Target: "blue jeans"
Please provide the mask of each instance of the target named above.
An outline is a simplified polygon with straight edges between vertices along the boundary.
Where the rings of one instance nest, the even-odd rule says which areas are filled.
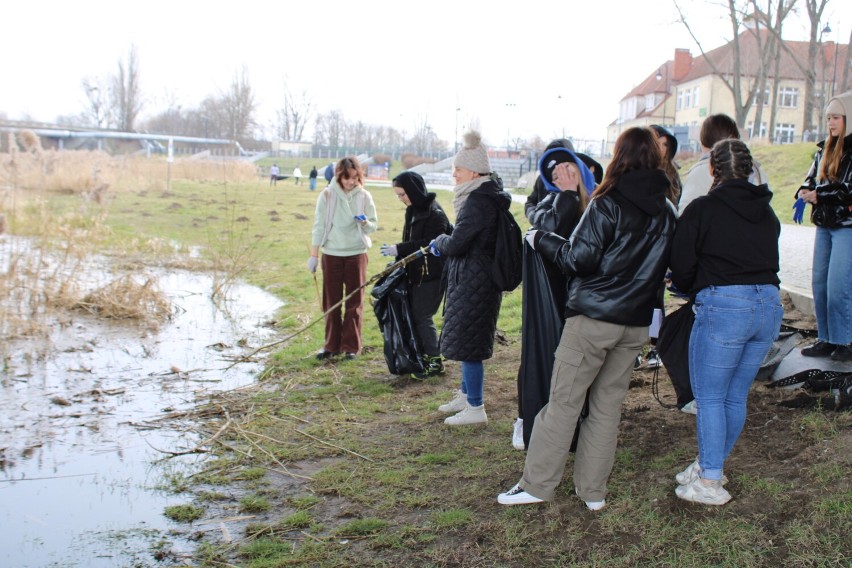
[[[846,345],[852,343],[852,277],[852,229],[848,228],[829,229],[817,226],[815,238],[812,279],[812,285],[819,339],[835,345]]]
[[[772,285],[733,285],[729,286],[711,286],[700,291],[697,295],[694,309],[696,316],[689,343],[690,380],[698,409],[697,420],[697,431],[701,476],[707,479],[717,480],[722,478],[723,466],[742,430],[746,419],[746,401],[752,383],[766,355],[779,332],[783,312],[778,288]]]
[[[468,404],[472,406],[481,406],[483,402],[484,366],[482,361],[461,361],[462,384],[461,389],[467,396]]]

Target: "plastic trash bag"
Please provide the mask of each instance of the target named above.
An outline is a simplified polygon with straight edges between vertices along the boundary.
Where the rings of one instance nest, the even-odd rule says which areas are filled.
[[[694,322],[693,302],[690,301],[665,316],[659,331],[659,335],[656,345],[657,352],[668,373],[677,397],[677,407],[681,408],[694,399],[690,382],[689,363],[689,343],[691,332]]]
[[[390,373],[398,375],[420,372],[425,370],[423,357],[416,336],[409,298],[406,268],[400,267],[377,281],[371,292],[373,307],[384,341],[383,353]]]
[[[548,403],[555,351],[560,341],[564,320],[562,316],[564,308],[566,278],[556,267],[546,262],[524,241],[522,304],[522,336],[521,361],[518,372],[518,395],[523,418],[523,435],[525,446],[528,448],[536,414]],[[578,421],[570,451],[575,451],[580,425],[588,414],[588,393],[587,399]]]

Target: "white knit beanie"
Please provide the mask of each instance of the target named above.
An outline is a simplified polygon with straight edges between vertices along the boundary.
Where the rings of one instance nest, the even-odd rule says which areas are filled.
[[[467,169],[480,174],[487,174],[491,172],[491,168],[486,149],[481,142],[481,136],[479,132],[474,131],[470,131],[464,134],[464,143],[462,148],[454,158],[453,166]]]

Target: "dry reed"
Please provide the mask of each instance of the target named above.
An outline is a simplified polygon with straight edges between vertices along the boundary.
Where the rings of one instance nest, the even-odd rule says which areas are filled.
[[[173,312],[173,308],[171,303],[162,291],[158,288],[156,279],[148,276],[142,284],[138,283],[132,275],[124,275],[114,280],[105,286],[86,295],[75,307],[108,319],[131,319],[140,320],[150,323],[159,323],[169,319]]]

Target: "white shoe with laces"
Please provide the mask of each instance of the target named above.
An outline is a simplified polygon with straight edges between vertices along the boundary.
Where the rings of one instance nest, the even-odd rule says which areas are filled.
[[[695,400],[693,400],[681,407],[681,412],[690,414],[697,415],[698,410],[697,405]]]
[[[684,500],[707,505],[723,505],[730,501],[733,497],[722,487],[722,480],[708,480],[697,477],[687,485],[679,485],[675,490],[676,496]]]
[[[541,503],[545,501],[531,495],[525,491],[517,483],[515,486],[505,493],[498,494],[498,503],[504,505],[516,505]]]
[[[486,424],[488,420],[487,415],[484,408],[484,404],[479,406],[474,407],[465,402],[465,408],[453,416],[447,417],[444,421],[445,424],[452,426],[480,424]]]
[[[459,389],[455,391],[454,398],[449,402],[438,407],[438,411],[447,414],[456,413],[464,409],[467,403],[467,396]]]
[[[589,510],[594,512],[602,510],[606,504],[605,499],[600,501],[584,501],[586,506]]]
[[[524,450],[525,446],[523,436],[523,418],[517,418],[514,423],[513,429],[512,444],[513,448],[517,450]]]
[[[700,477],[701,468],[698,462],[698,458],[682,471],[676,475],[675,479],[679,485],[687,485]],[[724,485],[728,483],[728,479],[724,474],[721,480],[721,484]]]

